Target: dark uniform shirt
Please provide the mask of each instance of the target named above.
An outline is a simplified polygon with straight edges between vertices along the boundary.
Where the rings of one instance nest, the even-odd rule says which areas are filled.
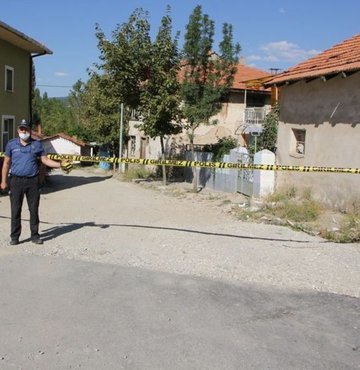
[[[35,140],[31,139],[29,141],[25,146],[21,144],[19,138],[16,138],[9,141],[6,146],[5,151],[5,155],[11,158],[11,167],[10,171],[12,175],[24,177],[33,177],[39,174],[39,166],[38,159],[45,154],[44,148],[40,141]]]

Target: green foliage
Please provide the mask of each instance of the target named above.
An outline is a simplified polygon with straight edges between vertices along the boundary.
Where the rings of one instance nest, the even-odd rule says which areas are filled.
[[[201,123],[210,124],[216,124],[216,121],[210,122],[210,118],[220,111],[222,105],[222,101],[227,95],[233,83],[233,79],[236,72],[236,65],[241,45],[233,43],[232,26],[225,23],[222,30],[223,36],[222,40],[219,45],[219,51],[217,55],[213,48],[215,29],[215,23],[211,20],[207,14],[203,14],[201,5],[195,7],[186,26],[185,41],[183,49],[183,76],[181,94],[182,92],[182,113],[187,122],[185,127],[188,131],[192,156],[194,160],[194,141],[195,131]],[[196,169],[193,169],[193,191],[197,191],[197,182]]]
[[[213,151],[213,161],[221,161],[224,155],[230,153],[230,150],[237,147],[237,141],[235,138],[231,137],[223,137],[225,138],[220,138],[217,143],[213,146],[212,153]]]
[[[289,220],[295,222],[310,222],[315,220],[319,217],[321,208],[319,204],[311,198],[311,189],[307,188],[300,195],[297,187],[291,186],[274,193],[267,198],[265,204],[265,208],[271,211],[272,214],[287,221]]]
[[[259,151],[265,149],[267,149],[275,153],[276,149],[277,136],[279,116],[279,109],[277,105],[272,108],[271,112],[267,114],[265,122],[263,126],[263,131],[258,139],[257,144],[257,150]]]
[[[181,129],[180,125],[175,123],[180,122],[180,113],[179,109],[181,100],[179,92],[180,90],[177,76],[180,65],[180,58],[177,44],[178,36],[173,40],[172,35],[172,21],[170,15],[170,10],[168,6],[166,15],[162,18],[160,28],[154,43],[150,37],[150,24],[148,20],[148,13],[141,9],[137,9],[132,13],[127,22],[118,27],[113,33],[112,41],[108,41],[99,26],[96,27],[101,64],[97,66],[103,73],[103,78],[98,78],[99,86],[102,90],[105,97],[112,101],[110,105],[122,102],[129,109],[137,109],[142,113],[143,119],[139,127],[144,133],[152,138],[160,137],[162,148],[164,136],[179,133]]]
[[[236,208],[236,216],[242,220],[249,220],[279,225],[289,225],[296,230],[300,230],[312,234],[318,234],[318,224],[321,220],[323,208],[320,204],[311,198],[311,193],[308,189],[302,193],[298,191],[299,190],[292,186],[277,192],[266,198],[260,206],[253,209],[248,207]]]
[[[183,113],[188,122],[188,126],[193,136],[193,131],[202,123],[208,123],[210,118],[221,109],[221,101],[227,94],[233,82],[233,77],[236,71],[236,64],[240,48],[239,44],[233,44],[232,28],[229,24],[224,24],[223,29],[223,39],[219,45],[219,55],[215,54],[213,49],[213,45],[215,30],[215,25],[208,15],[202,13],[202,7],[197,5],[190,16],[189,22],[186,28],[185,41],[183,51],[183,55],[186,65],[183,66],[184,74],[184,78],[182,82]]]
[[[125,173],[122,174],[121,179],[125,181],[129,181],[129,182],[135,179],[145,179],[150,178],[153,176],[153,172],[149,170],[143,165],[132,165],[127,169]]]
[[[121,102],[132,109],[138,108],[140,101],[140,94],[144,83],[150,77],[151,51],[150,26],[148,19],[148,13],[139,7],[130,16],[127,23],[120,24],[112,34],[112,41],[108,40],[98,24],[96,27],[96,36],[98,40],[98,47],[100,51],[100,59],[101,63],[96,66],[108,77],[101,81],[104,88],[108,95],[116,98],[119,104]]]
[[[81,99],[83,107],[84,122],[83,126],[92,140],[102,144],[106,144],[109,148],[110,154],[118,155],[119,141],[119,123],[120,117],[118,100],[114,97],[109,97],[106,91],[102,90],[103,81],[108,78],[106,75],[101,75],[93,73],[83,89]]]
[[[145,134],[153,138],[160,137],[162,138],[167,135],[176,134],[181,131],[180,120],[180,106],[181,100],[179,92],[180,88],[177,77],[180,66],[180,58],[177,46],[177,37],[173,40],[171,35],[172,29],[172,21],[168,13],[162,19],[160,28],[155,41],[152,44],[149,52],[151,55],[151,63],[149,66],[149,77],[144,84],[140,96],[140,108],[143,115],[143,123],[139,126]]]
[[[277,216],[291,221],[298,222],[306,222],[313,221],[317,219],[320,213],[320,209],[318,204],[314,201],[305,200],[301,202],[286,202],[279,206],[275,208],[275,212]]]
[[[61,132],[76,136],[83,140],[109,144],[112,153],[117,153],[119,132],[119,108],[121,102],[126,106],[125,125],[131,109],[138,109],[143,114],[143,123],[141,127],[145,134],[153,138],[160,137],[163,146],[164,136],[179,133],[182,128],[180,123],[184,117],[189,122],[191,134],[201,122],[208,122],[210,118],[220,110],[222,100],[227,94],[232,83],[240,46],[233,43],[232,25],[224,24],[222,29],[223,37],[219,45],[219,51],[216,55],[213,50],[213,44],[215,32],[215,24],[198,6],[194,9],[187,26],[183,55],[178,51],[178,34],[172,38],[172,23],[169,6],[166,14],[162,19],[160,28],[154,42],[150,36],[150,25],[147,12],[140,8],[135,10],[124,24],[118,25],[111,36],[111,40],[107,39],[100,26],[96,25],[95,31],[100,53],[99,63],[94,65],[98,70],[89,72],[89,80],[85,83],[77,80],[67,100],[49,99],[46,94],[41,98],[38,90],[34,90],[33,105],[33,112],[40,116],[45,134],[49,135]],[[184,79],[179,85],[178,76],[182,56],[187,63]]]
[[[61,132],[65,133],[70,134],[72,128],[74,123],[71,111],[67,105],[66,101],[61,100],[56,98],[49,98],[45,92],[41,98],[39,89],[35,89],[34,93],[33,104],[33,117],[36,121],[41,120],[42,130],[45,135],[52,135]]]

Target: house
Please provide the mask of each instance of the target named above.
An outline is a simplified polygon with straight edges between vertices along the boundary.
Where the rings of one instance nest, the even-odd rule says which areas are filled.
[[[16,136],[16,124],[23,119],[31,120],[32,116],[32,93],[35,78],[33,66],[35,57],[53,53],[47,47],[36,41],[23,33],[0,21],[0,151],[4,151],[7,142]]]
[[[360,152],[359,148],[360,136],[360,34],[352,37],[272,78],[265,83],[265,87],[272,87],[280,90],[281,97],[279,101],[280,115],[277,144],[277,163],[285,165],[345,167],[360,167]],[[328,205],[341,209],[348,209],[360,202],[360,179],[359,175],[314,172],[308,173],[278,172],[277,177],[277,188],[294,184],[296,187],[311,188],[314,196]]]
[[[195,147],[200,148],[208,145],[217,143],[220,138],[229,137],[233,137],[237,139],[240,145],[247,145],[251,139],[252,128],[257,129],[264,120],[266,113],[270,110],[271,88],[266,88],[261,84],[248,83],[249,80],[254,80],[270,76],[267,72],[240,63],[237,67],[237,71],[234,77],[234,82],[226,101],[222,104],[222,108],[220,112],[214,116],[211,120],[217,120],[218,125],[201,125],[196,129],[194,140]],[[129,123],[127,154],[130,157],[153,158],[158,158],[161,152],[159,139],[155,140],[145,136],[137,127],[141,121],[135,115]],[[185,151],[190,142],[187,133],[183,133],[166,138],[165,146],[168,153],[173,152]]]
[[[269,73],[241,63],[237,67],[237,71],[234,77],[234,82],[227,99],[222,105],[221,111],[212,118],[218,121],[217,126],[212,126],[202,125],[196,130],[194,140],[194,145],[205,145],[217,143],[220,138],[227,137],[235,137],[239,142],[239,146],[247,146],[251,139],[251,133],[261,129],[261,126],[265,119],[266,115],[270,109],[271,92],[269,88],[265,88],[260,84],[255,84],[253,81],[269,76]],[[188,140],[187,135],[183,138]]]
[[[75,155],[88,156],[92,155],[92,147],[88,144],[71,136],[67,135],[63,133],[58,133],[58,134],[51,136],[41,138],[41,141],[44,147],[46,153],[51,154],[68,154]]]

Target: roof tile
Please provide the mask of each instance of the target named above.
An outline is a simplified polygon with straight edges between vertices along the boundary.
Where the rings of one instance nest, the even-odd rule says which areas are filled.
[[[266,82],[265,85],[267,86],[278,83],[282,83],[290,81],[300,80],[306,78],[318,77],[348,71],[356,71],[360,70],[360,33],[342,42],[303,62],[302,62],[282,73],[277,75]]]
[[[271,76],[268,72],[252,67],[247,66],[240,63],[236,66],[237,70],[235,74],[232,89],[238,89],[242,90],[246,89],[251,90],[257,90],[268,91],[262,84],[254,84],[253,82],[260,79]],[[181,81],[184,77],[186,65],[184,61],[182,67],[179,72],[179,78]]]

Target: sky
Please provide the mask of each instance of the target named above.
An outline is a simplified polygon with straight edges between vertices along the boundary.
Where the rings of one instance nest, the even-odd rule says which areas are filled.
[[[137,7],[148,11],[152,37],[156,35],[160,24],[161,17],[165,14],[166,6],[170,5],[174,31],[180,31],[180,47],[183,42],[186,27],[192,10],[198,5],[202,6],[203,13],[207,14],[216,24],[215,50],[221,38],[221,29],[224,22],[232,24],[235,41],[240,43],[242,49],[240,55],[247,65],[269,72],[273,68],[285,70],[359,33],[360,0],[238,0],[98,0],[0,0],[0,20],[29,36],[52,50],[53,54],[35,58],[36,76],[37,85],[42,95],[45,91],[49,97],[60,97],[67,96],[75,82],[80,79],[85,83],[88,78],[88,69],[98,62],[99,52],[95,35],[95,25],[99,24],[107,38],[111,40],[113,31],[120,25],[128,21],[130,15]]]

